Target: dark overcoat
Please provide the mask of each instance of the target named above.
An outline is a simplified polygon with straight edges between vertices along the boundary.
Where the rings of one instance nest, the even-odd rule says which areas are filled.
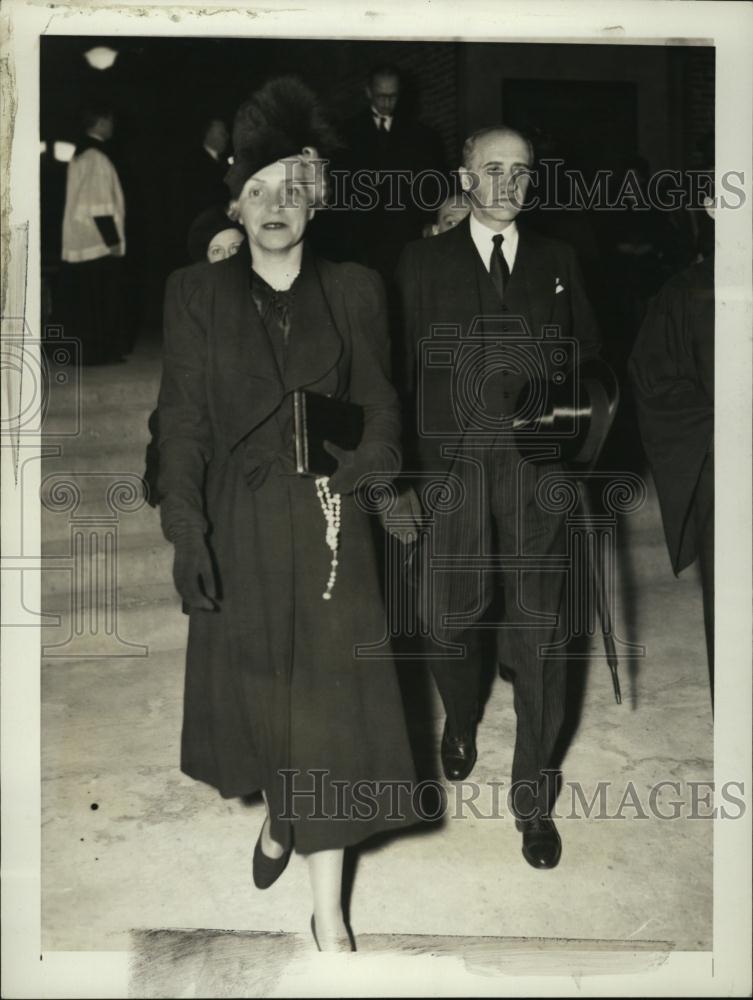
[[[691,512],[700,474],[713,443],[714,415],[714,261],[712,256],[684,270],[669,281],[651,303],[631,354],[629,366],[643,444],[652,470],[660,503],[666,540],[674,572],[678,573],[693,562],[697,553],[697,539]]]
[[[306,248],[293,299],[290,338],[284,371],[279,370],[271,342],[251,297],[248,249],[219,264],[197,264],[170,276],[166,293],[164,368],[159,400],[161,510],[165,535],[172,540],[204,531],[215,563],[220,595],[216,612],[191,611],[188,642],[181,769],[217,787],[225,797],[264,790],[271,802],[273,837],[305,851],[344,846],[401,823],[375,806],[330,822],[310,818],[313,806],[328,815],[335,780],[351,789],[359,782],[412,781],[413,771],[393,662],[361,657],[355,647],[381,642],[386,633],[370,521],[351,496],[343,496],[338,573],[331,601],[323,600],[332,555],[325,543],[325,521],[312,479],[296,475],[292,454],[290,394],[299,386],[362,404],[365,414],[364,443],[378,445],[386,473],[398,469],[400,423],[396,394],[387,377],[389,354],[383,286],[377,275],[355,264],[335,264],[313,257]],[[301,797],[291,802],[291,788]]]
[[[500,497],[491,495],[495,483],[515,475],[517,504],[506,512],[510,524],[503,532],[518,552],[533,555],[552,550],[561,534],[562,515],[542,510],[535,491],[541,478],[562,468],[557,460],[533,465],[521,461],[505,430],[516,410],[519,393],[532,374],[551,378],[553,353],[549,348],[529,351],[530,340],[544,342],[547,334],[556,331],[563,348],[562,364],[569,367],[597,355],[600,349],[600,332],[585,292],[575,253],[568,244],[541,236],[519,223],[519,238],[514,267],[501,302],[474,245],[469,218],[442,235],[408,244],[401,256],[397,273],[403,321],[399,350],[405,392],[415,389],[415,408],[409,422],[413,429],[413,457],[423,472],[444,476],[451,471],[462,480],[468,498],[460,510],[436,517],[435,549],[459,559],[492,552],[492,508]],[[481,618],[493,598],[493,574],[461,569],[436,575],[434,607],[438,613],[462,617],[469,624]],[[546,603],[553,606],[559,598],[552,585]],[[531,579],[544,580],[557,574],[529,573]],[[536,640],[536,630],[529,631],[530,645]],[[538,358],[538,368],[529,366],[531,357]],[[458,450],[468,457],[459,461]]]

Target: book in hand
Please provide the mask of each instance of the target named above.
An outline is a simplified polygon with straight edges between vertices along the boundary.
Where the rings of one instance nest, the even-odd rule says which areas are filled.
[[[319,476],[330,476],[337,470],[337,460],[324,449],[324,442],[328,441],[343,449],[353,450],[359,445],[363,433],[364,419],[363,409],[360,405],[305,390],[297,390],[293,392],[294,437],[295,455],[297,472],[302,475]]]

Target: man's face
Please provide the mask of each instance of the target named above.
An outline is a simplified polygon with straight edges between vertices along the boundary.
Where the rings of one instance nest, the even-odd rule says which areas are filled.
[[[287,160],[274,163],[265,167],[254,175],[245,183],[238,200],[238,210],[247,234],[252,251],[255,246],[269,252],[285,252],[301,241],[308,223],[313,216],[315,210],[311,207],[312,187],[309,181],[310,169],[298,161]]]
[[[493,132],[477,140],[474,147],[470,165],[460,168],[461,183],[470,200],[474,217],[483,224],[498,231],[505,228],[520,212],[528,189],[531,163],[528,145],[521,137],[513,133]]]
[[[108,115],[100,118],[97,124],[97,129],[99,133],[105,141],[111,139],[114,131],[114,119],[112,115]]]
[[[397,77],[390,75],[377,75],[366,89],[367,95],[374,109],[381,115],[393,116],[399,96],[400,83]]]
[[[212,148],[219,155],[223,154],[228,144],[229,138],[227,129],[223,121],[219,120],[213,120],[208,127],[205,137],[205,144]]]
[[[210,242],[207,251],[207,259],[209,263],[213,263],[221,261],[235,255],[238,251],[244,240],[244,235],[237,229],[232,227],[221,231],[214,236]]]

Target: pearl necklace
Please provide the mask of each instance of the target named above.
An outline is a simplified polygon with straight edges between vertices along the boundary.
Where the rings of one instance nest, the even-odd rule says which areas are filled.
[[[339,537],[341,521],[341,497],[339,493],[330,493],[328,477],[322,477],[315,480],[317,495],[327,523],[325,538],[326,543],[332,553],[331,567],[326,589],[322,596],[324,600],[330,600],[336,577],[338,561],[337,555],[339,546]]]

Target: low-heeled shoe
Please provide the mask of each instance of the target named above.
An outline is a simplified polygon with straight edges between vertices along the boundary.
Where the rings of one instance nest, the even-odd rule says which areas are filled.
[[[254,850],[252,867],[254,884],[258,889],[267,889],[277,880],[284,870],[288,862],[291,853],[290,849],[286,850],[280,858],[271,858],[264,853],[261,846],[262,834],[260,831]]]

